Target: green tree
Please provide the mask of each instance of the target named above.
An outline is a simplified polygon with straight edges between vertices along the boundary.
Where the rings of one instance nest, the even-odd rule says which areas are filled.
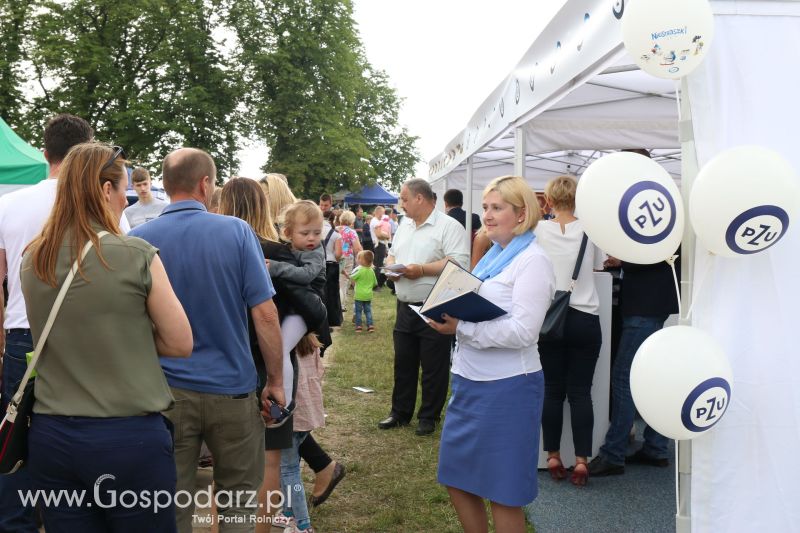
[[[413,175],[415,164],[419,161],[420,157],[415,145],[418,137],[410,135],[406,128],[398,125],[398,118],[400,103],[395,91],[390,87],[387,74],[383,71],[375,70],[364,59],[364,83],[356,101],[355,125],[364,133],[370,153],[370,162],[380,183],[389,188],[399,189],[402,182]]]
[[[373,69],[366,60],[353,20],[351,0],[3,0],[0,11],[0,115],[28,139],[40,144],[44,122],[55,113],[70,112],[86,118],[94,127],[98,139],[122,145],[135,162],[153,167],[173,148],[188,145],[208,150],[217,162],[220,178],[237,168],[236,148],[242,138],[265,140],[269,150],[268,169],[287,174],[296,193],[311,196],[344,188],[353,190],[372,182],[395,185],[410,175],[416,162],[415,138],[397,124],[399,101],[384,72]]]
[[[23,69],[24,54],[24,47],[29,30],[28,17],[31,10],[32,0],[5,0],[0,3],[0,41],[2,45],[0,49],[0,116],[13,128],[25,137],[31,130],[24,120],[24,109],[26,102],[21,89],[25,80]]]
[[[248,103],[254,114],[253,128],[265,141],[271,153],[265,168],[286,174],[293,189],[302,196],[312,197],[322,192],[334,192],[343,188],[352,189],[379,180],[389,183],[404,179],[412,172],[416,157],[413,147],[414,141],[404,130],[396,131],[398,100],[386,82],[385,73],[375,73],[365,60],[354,25],[351,0],[238,0],[230,2],[229,23],[236,30],[241,47],[241,61],[246,67],[247,84],[252,89]]]
[[[41,124],[48,116],[58,112],[71,112],[87,119],[95,128],[97,138],[123,145],[131,158],[151,166],[171,150],[188,144],[209,151],[218,163],[220,177],[237,165],[235,150],[240,113],[237,108],[242,88],[238,70],[220,51],[221,45],[213,39],[211,29],[214,22],[214,6],[202,0],[76,0],[69,2],[45,0],[40,3],[33,23],[30,59],[42,94],[33,100],[29,115],[33,122]]]

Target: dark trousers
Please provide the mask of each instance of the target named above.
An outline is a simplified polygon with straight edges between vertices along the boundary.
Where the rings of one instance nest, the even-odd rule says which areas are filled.
[[[545,451],[556,451],[560,450],[563,419],[563,401],[568,398],[570,406],[570,415],[576,456],[588,457],[592,454],[593,411],[591,393],[592,381],[602,341],[602,335],[598,316],[569,308],[565,325],[564,337],[561,341],[539,342],[539,349],[545,380],[545,393],[542,420],[543,443]]]
[[[449,381],[450,351],[453,336],[439,334],[424,322],[406,303],[398,301],[395,327],[393,333],[395,354],[394,369],[394,385],[392,397],[392,413],[398,418],[408,422],[413,416],[416,400],[420,365],[422,369],[421,387],[422,396],[418,419],[439,420],[446,398]]]
[[[327,311],[328,326],[341,326],[343,321],[339,289],[339,263],[334,261],[326,261],[326,276],[325,297],[324,299]]]
[[[611,464],[624,465],[628,446],[629,434],[634,422],[636,411],[630,388],[630,371],[636,353],[643,342],[651,335],[662,328],[667,316],[628,316],[624,318],[617,356],[612,367],[611,379],[612,393],[612,401],[611,420],[604,442],[598,454]],[[667,458],[669,454],[668,445],[669,439],[655,431],[648,424],[644,431],[644,444],[642,451],[649,456],[657,458]]]
[[[144,531],[177,532],[175,510],[172,499],[176,489],[176,469],[173,454],[173,439],[164,417],[157,413],[151,415],[116,418],[98,418],[34,415],[29,434],[29,469],[36,490],[85,492],[83,505],[68,504],[64,499],[58,503],[43,506],[44,523],[47,533],[140,532]],[[156,509],[155,500],[167,507]]]
[[[383,287],[386,281],[386,276],[381,272],[381,268],[384,266],[384,262],[387,255],[387,248],[386,244],[380,243],[374,246],[374,259],[373,266],[377,278],[378,288]]]
[[[35,512],[33,507],[23,505],[17,492],[31,489],[32,485],[28,469],[23,468],[12,474],[6,475],[0,475],[0,533],[10,532],[19,533],[37,533],[38,529],[34,516]],[[0,420],[5,414],[7,406],[17,389],[27,368],[26,353],[33,351],[31,334],[29,330],[16,329],[7,331],[6,340],[6,349],[3,362],[2,383],[2,399],[0,403]]]
[[[312,434],[309,433],[300,445],[299,448],[300,457],[304,460],[315,473],[318,473],[326,468],[332,461],[330,457],[320,446],[314,439]]]

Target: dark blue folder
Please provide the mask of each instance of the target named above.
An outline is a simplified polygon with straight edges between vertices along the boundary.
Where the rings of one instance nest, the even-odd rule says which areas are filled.
[[[442,303],[422,312],[422,314],[431,319],[436,321],[441,322],[441,315],[445,313],[457,319],[472,322],[479,322],[491,320],[505,314],[507,312],[475,292],[469,292],[463,293],[455,298]]]

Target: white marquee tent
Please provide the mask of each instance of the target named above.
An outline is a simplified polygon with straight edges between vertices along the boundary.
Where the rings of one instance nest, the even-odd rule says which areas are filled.
[[[800,106],[794,105],[800,81],[800,2],[767,0],[711,0],[715,15],[715,39],[702,66],[679,83],[655,79],[637,69],[622,47],[620,25],[627,3],[623,0],[567,0],[514,69],[471,117],[466,127],[430,163],[429,179],[440,197],[448,187],[465,190],[465,207],[477,208],[481,189],[491,178],[506,174],[522,175],[539,191],[548,179],[564,173],[579,175],[590,162],[605,153],[622,148],[648,148],[680,183],[686,199],[698,168],[722,150],[744,144],[762,145],[778,152],[800,170],[795,127],[800,121]],[[689,223],[683,243],[684,263],[682,295],[684,310],[696,299],[692,324],[709,332],[724,346],[734,371],[733,395],[726,417],[709,433],[679,447],[678,468],[679,487],[676,524],[678,531],[797,531],[800,521],[799,463],[792,459],[800,447],[800,359],[796,355],[796,309],[800,296],[800,283],[794,269],[800,257],[800,232],[790,230],[779,247],[742,259],[711,258],[695,241]]]

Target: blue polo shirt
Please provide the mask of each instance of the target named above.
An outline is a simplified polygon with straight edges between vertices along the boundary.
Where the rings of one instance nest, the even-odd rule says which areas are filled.
[[[173,288],[189,319],[194,339],[193,353],[189,358],[161,358],[161,364],[169,384],[174,387],[215,394],[236,395],[257,390],[257,376],[249,344],[247,312],[250,308],[272,298],[275,294],[256,235],[248,224],[238,218],[208,213],[201,203],[189,200],[168,205],[159,217],[133,229],[129,234],[143,239],[157,247]]]

